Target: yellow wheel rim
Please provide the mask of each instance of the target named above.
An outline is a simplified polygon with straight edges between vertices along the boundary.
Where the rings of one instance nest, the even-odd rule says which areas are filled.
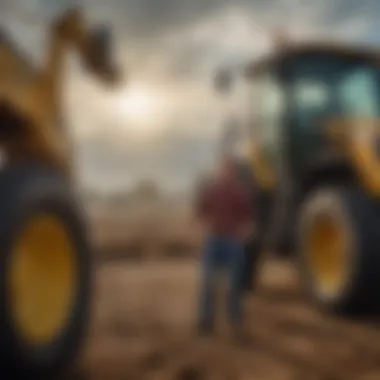
[[[336,220],[332,217],[325,215],[320,215],[313,221],[313,225],[311,226],[306,244],[310,268],[314,283],[318,291],[323,294],[329,296],[334,296],[338,294],[346,283],[349,275],[349,269],[350,265],[349,258],[349,245],[346,232],[343,226]]]
[[[72,309],[76,286],[76,267],[75,252],[71,240],[65,227],[58,218],[47,214],[43,214],[31,220],[26,227],[18,237],[11,256],[10,274],[12,302],[11,314],[20,335],[30,344],[40,346],[49,343],[61,333],[66,323]]]

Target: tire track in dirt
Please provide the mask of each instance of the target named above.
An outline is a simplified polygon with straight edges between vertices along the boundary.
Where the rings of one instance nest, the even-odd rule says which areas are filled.
[[[263,297],[257,297],[250,301],[250,312],[253,322],[250,327],[253,343],[256,339],[266,352],[281,356],[294,363],[326,378],[337,379],[352,379],[361,378],[366,372],[370,373],[376,370],[380,371],[380,334],[375,328],[352,322],[344,321],[340,319],[323,315],[302,301],[282,303]]]
[[[292,331],[299,333],[303,332],[307,334],[311,337],[322,338],[329,340],[332,338],[344,340],[348,344],[352,345],[360,349],[376,351],[380,350],[380,325],[374,323],[364,319],[360,320],[351,320],[342,318],[319,311],[314,306],[309,304],[302,298],[297,302],[288,302],[284,303],[274,302],[270,299],[263,297],[256,297],[251,304],[251,308],[261,311],[265,316],[282,315],[278,320],[278,324],[281,329]],[[256,311],[252,309],[252,314]]]
[[[277,305],[264,298],[259,298],[251,302],[256,309],[252,317],[257,320],[249,328],[246,340],[240,344],[232,344],[228,340],[216,338],[208,342],[208,346],[198,340],[182,342],[159,348],[160,352],[165,351],[165,358],[160,365],[173,367],[173,363],[177,362],[179,367],[192,366],[202,372],[200,368],[218,367],[223,368],[222,372],[233,378],[237,377],[235,368],[243,367],[239,362],[246,358],[244,366],[248,367],[246,363],[254,357],[269,358],[275,365],[287,368],[294,374],[289,379],[300,380],[313,375],[315,379],[334,380],[350,380],[362,378],[365,373],[371,373],[378,368],[380,353],[380,346],[373,343],[366,345],[364,341],[339,326],[340,321],[332,319],[328,321],[319,318],[303,321],[299,309],[306,308],[301,304],[287,310],[283,304]],[[311,315],[319,315],[311,308],[307,308]],[[292,315],[300,315],[301,317],[292,320]],[[220,360],[216,363],[215,356],[219,356]],[[200,352],[205,357],[200,361]]]
[[[172,353],[168,356],[166,362],[162,367],[173,366],[173,363],[178,363],[177,367],[181,368],[191,366],[201,372],[213,373],[218,372],[222,374],[220,378],[242,379],[239,368],[245,368],[245,374],[249,373],[255,379],[254,373],[260,369],[260,367],[265,367],[266,371],[271,367],[277,372],[287,372],[287,377],[267,377],[270,378],[301,380],[308,378],[312,378],[320,380],[332,380],[355,379],[355,377],[344,375],[336,368],[321,364],[318,360],[302,355],[298,352],[293,352],[285,343],[273,338],[273,334],[269,335],[262,332],[251,334],[246,341],[235,344],[223,339],[214,338],[208,346],[201,342],[197,341],[190,343],[185,343],[167,351]],[[202,354],[203,358],[199,359]],[[173,379],[178,380],[174,376]]]
[[[247,355],[266,356],[277,362],[279,366],[284,366],[292,368],[295,374],[292,379],[302,380],[306,377],[327,380],[346,380],[363,379],[366,374],[370,375],[380,370],[380,342],[377,338],[380,334],[373,326],[343,320],[337,317],[327,316],[319,312],[302,300],[302,297],[294,297],[294,302],[273,302],[273,299],[261,295],[250,300],[252,322],[247,328],[247,338],[242,345],[230,345],[221,339],[217,344],[219,350],[225,349],[224,357],[228,357],[230,367],[237,367],[236,359]],[[181,351],[179,347],[173,350],[173,355]],[[189,359],[191,350],[187,348],[187,354]]]
[[[226,337],[223,329],[211,338],[201,339],[190,327],[196,322],[186,317],[195,314],[195,269],[179,266],[172,271],[154,268],[154,272],[140,269],[130,282],[117,282],[118,286],[105,293],[106,299],[116,289],[136,289],[141,286],[141,296],[146,297],[149,291],[155,291],[149,302],[157,302],[146,313],[145,319],[130,319],[128,311],[118,317],[122,326],[105,340],[100,340],[100,335],[93,337],[104,347],[99,355],[91,356],[88,364],[93,375],[85,380],[238,380],[269,380],[371,380],[380,378],[380,330],[375,323],[356,322],[326,315],[307,303],[297,288],[286,277],[284,281],[275,281],[282,269],[273,275],[247,300],[249,321],[246,327],[247,338],[240,342],[235,342]],[[162,312],[159,327],[150,328],[157,322],[154,311]],[[111,372],[103,375],[101,368],[108,363]],[[168,308],[172,303],[179,302],[180,308]],[[129,272],[120,272],[120,278],[124,278]],[[141,349],[133,349],[134,344],[141,345]],[[174,309],[176,318],[169,318]],[[178,288],[179,280],[183,287]],[[119,272],[112,272],[113,277]],[[115,303],[121,302],[116,298]]]

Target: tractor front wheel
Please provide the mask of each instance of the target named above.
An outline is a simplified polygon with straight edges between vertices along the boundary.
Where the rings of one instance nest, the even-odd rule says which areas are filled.
[[[57,175],[37,165],[24,164],[7,167],[0,175],[0,333],[0,367],[2,378],[35,378],[42,379],[58,375],[67,368],[75,357],[82,342],[88,318],[88,310],[90,297],[90,260],[89,247],[80,211],[73,196],[66,183]]]
[[[376,205],[365,195],[363,191],[353,186],[320,188],[309,194],[301,207],[296,235],[301,279],[305,288],[317,304],[334,312],[344,314],[355,314],[373,311],[379,305],[380,284],[378,280],[380,275],[380,231],[378,225],[379,220]]]

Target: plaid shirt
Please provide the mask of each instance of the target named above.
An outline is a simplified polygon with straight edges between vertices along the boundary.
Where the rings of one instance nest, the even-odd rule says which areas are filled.
[[[250,197],[248,192],[238,179],[228,181],[215,181],[211,183],[202,190],[199,195],[197,205],[197,212],[200,217],[208,223],[212,233],[220,235],[235,236],[238,231],[246,222],[250,221],[253,215],[252,197]]]

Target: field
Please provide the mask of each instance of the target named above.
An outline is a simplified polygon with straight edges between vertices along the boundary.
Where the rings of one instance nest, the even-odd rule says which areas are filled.
[[[97,260],[108,261],[124,259],[139,261],[185,257],[193,257],[197,255],[202,233],[201,229],[195,219],[189,204],[184,202],[162,201],[153,203],[145,202],[138,202],[128,205],[127,210],[96,210],[90,213],[91,228],[95,245],[97,249]]]
[[[323,380],[374,380],[380,378],[380,332],[377,321],[346,321],[333,316],[327,317],[308,304],[298,289],[296,273],[290,264],[269,259],[264,262],[257,291],[245,299],[246,319],[244,326],[247,338],[238,342],[233,340],[220,313],[218,333],[210,339],[197,336],[195,328],[197,304],[197,268],[196,249],[201,233],[179,244],[180,229],[186,230],[183,224],[181,228],[178,221],[186,219],[178,216],[175,223],[177,232],[172,237],[183,253],[175,255],[175,245],[169,249],[154,250],[158,237],[147,240],[149,244],[138,248],[137,240],[130,245],[119,236],[117,254],[108,252],[104,240],[98,255],[93,316],[85,351],[79,363],[81,379],[86,380],[251,380]],[[119,231],[133,224],[133,218],[126,218]],[[127,252],[123,256],[123,243],[127,251],[134,247],[134,256]],[[169,220],[166,218],[166,230],[171,231]],[[171,245],[162,239],[161,246]],[[116,234],[116,227],[110,229]],[[123,234],[131,239],[131,234]]]

